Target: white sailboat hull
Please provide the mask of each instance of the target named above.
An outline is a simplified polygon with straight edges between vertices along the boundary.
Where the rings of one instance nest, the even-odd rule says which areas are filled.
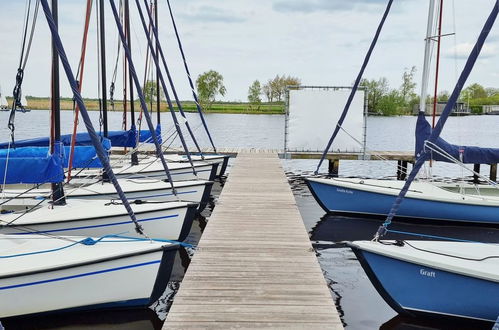
[[[186,201],[200,204],[200,210],[205,207],[208,200],[213,182],[201,180],[191,181],[184,181],[173,184],[177,192],[177,196],[174,195],[170,183],[157,180],[145,179],[119,179],[118,181],[128,200],[167,201]],[[120,200],[114,186],[110,183],[103,182],[74,188],[70,186],[65,186],[65,196],[70,199],[105,200]],[[2,191],[0,195],[6,203],[4,205],[0,205],[0,209],[6,209],[18,205],[35,205],[41,199],[50,198],[51,193],[51,189],[32,189],[25,194],[26,189],[10,189]],[[16,198],[9,201],[5,201],[11,198]]]
[[[153,161],[146,159],[134,166],[128,165],[116,167],[113,167],[113,171],[116,177],[120,179],[142,179],[144,178],[162,180],[167,180],[167,177],[161,161],[156,159]],[[169,163],[168,165],[173,182],[191,180],[198,180],[196,179],[211,181],[215,178],[217,168],[217,164],[210,164],[203,162],[196,162],[195,167],[197,174],[197,178],[194,174],[190,165],[183,163]],[[80,173],[74,178],[88,178],[100,176],[102,172],[101,170],[85,170]]]
[[[61,239],[45,238],[43,244],[37,244],[40,237],[7,238],[0,236],[0,255],[29,253],[40,250],[61,249],[53,252],[14,257],[6,259],[0,258],[0,318],[76,309],[95,309],[132,306],[146,306],[155,301],[164,290],[169,278],[175,255],[176,246],[145,241],[129,241],[108,239],[91,246],[79,244],[67,247],[72,243]],[[33,245],[28,252],[24,247],[25,243]],[[81,237],[72,237],[79,241]],[[112,245],[112,252],[107,245]]]
[[[131,237],[143,237],[135,231],[135,227],[124,206],[119,204],[113,205],[105,201],[96,201],[69,199],[66,206],[58,206],[51,208],[48,204],[27,213],[18,219],[20,214],[15,213],[0,215],[0,223],[9,225],[0,227],[0,234],[10,234],[23,235],[35,233],[41,234],[87,236],[98,237],[109,235],[119,235]],[[162,202],[158,203],[132,204],[138,222],[143,228],[145,232],[150,238],[180,241],[186,238],[190,230],[195,215],[197,204],[185,202]]]

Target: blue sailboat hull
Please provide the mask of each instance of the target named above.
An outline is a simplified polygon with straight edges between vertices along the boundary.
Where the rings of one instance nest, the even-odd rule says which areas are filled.
[[[315,199],[326,212],[382,216],[386,216],[389,212],[397,196],[351,188],[345,188],[331,184],[327,184],[311,180],[307,180],[307,184]],[[450,221],[476,223],[499,224],[498,209],[496,206],[473,205],[461,203],[455,203],[424,199],[406,197],[401,204],[396,216],[403,218]]]
[[[447,316],[481,320],[494,322],[499,314],[499,283],[459,274],[393,258],[362,250],[353,244],[350,246],[376,289],[386,302],[396,311],[401,314],[411,315],[420,314],[430,314],[436,316]]]

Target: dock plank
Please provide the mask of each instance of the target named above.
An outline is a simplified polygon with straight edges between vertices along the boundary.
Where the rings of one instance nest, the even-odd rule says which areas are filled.
[[[336,307],[319,265],[276,151],[251,149],[238,154],[213,213],[208,222],[194,256],[177,293],[164,325],[164,329],[311,329],[343,329]]]

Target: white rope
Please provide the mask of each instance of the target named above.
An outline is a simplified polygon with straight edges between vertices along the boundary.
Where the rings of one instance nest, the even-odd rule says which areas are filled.
[[[425,148],[427,148],[432,151],[438,154],[464,169],[481,178],[495,188],[499,188],[499,187],[496,182],[495,182],[475,171],[469,168],[463,163],[459,160],[456,159],[451,155],[437,145],[428,141],[425,141]]]
[[[9,160],[10,153],[11,141],[9,141],[7,152],[6,162],[5,166],[4,177],[2,187],[2,199],[6,198],[5,197],[5,190],[7,175]]]

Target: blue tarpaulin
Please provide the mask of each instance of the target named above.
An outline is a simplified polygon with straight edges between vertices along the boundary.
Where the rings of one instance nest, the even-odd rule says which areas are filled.
[[[136,135],[137,133],[135,127],[127,131],[112,131],[108,132],[108,138],[111,142],[111,145],[117,147],[135,147],[136,143]],[[43,137],[41,138],[36,138],[32,139],[20,140],[15,142],[15,147],[47,147],[50,141],[48,137]],[[92,145],[90,138],[88,133],[77,133],[75,146],[88,146]],[[70,146],[72,134],[61,135],[61,143],[65,146]],[[0,143],[0,149],[5,149],[9,147],[9,143],[8,142],[4,143]],[[103,138],[102,133],[99,133],[100,137]]]
[[[437,147],[454,158],[464,163],[481,164],[492,164],[499,163],[499,149],[495,148],[486,148],[474,146],[462,146],[450,144],[440,137],[438,137],[435,143]],[[416,149],[415,147],[416,157],[420,154],[424,147],[425,142],[429,137],[432,131],[430,124],[426,120],[424,113],[420,113],[418,117],[416,128]],[[449,158],[444,157],[437,153],[433,152],[432,157],[433,160],[450,162]]]
[[[149,143],[153,143],[151,132],[148,130],[141,130],[139,136],[139,142]],[[159,143],[162,143],[161,132],[161,126],[162,125],[158,124],[155,130],[157,137]]]
[[[23,183],[34,184],[63,182],[64,177],[64,173],[62,165],[62,158],[60,146],[56,147],[56,151],[52,155],[48,153],[48,147],[30,147],[11,149],[6,149],[0,150],[0,172],[2,183],[10,184]]]
[[[8,149],[0,149],[0,170],[1,182],[4,183],[4,177],[6,178],[5,183],[9,184],[22,183],[32,183],[36,184],[56,182],[61,182],[64,178],[64,173],[63,168],[68,167],[70,151],[70,146],[64,146],[60,143],[56,145],[56,152],[51,155],[47,146],[38,146],[20,147]],[[101,168],[102,165],[96,154],[94,146],[75,146],[73,161],[73,168]],[[103,139],[102,144],[105,150],[109,151],[111,146],[109,139]]]

